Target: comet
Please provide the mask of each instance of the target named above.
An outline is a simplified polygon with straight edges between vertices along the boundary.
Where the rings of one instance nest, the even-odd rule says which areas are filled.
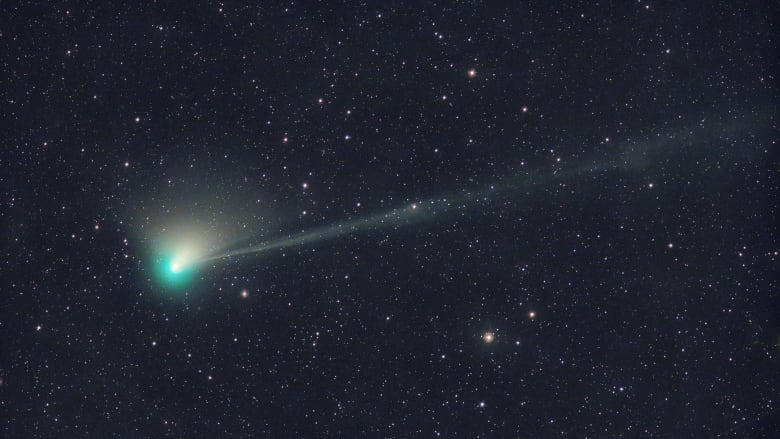
[[[169,250],[159,259],[160,275],[168,285],[181,285],[194,274],[196,267],[209,262],[251,254],[259,254],[287,248],[313,244],[363,232],[372,232],[383,229],[397,229],[419,223],[438,221],[457,213],[462,214],[492,205],[497,201],[531,195],[536,189],[572,177],[580,177],[608,172],[628,172],[648,168],[665,156],[685,154],[687,146],[706,143],[704,137],[741,130],[738,124],[728,124],[714,130],[710,128],[687,129],[657,135],[642,142],[627,142],[621,145],[610,145],[608,150],[600,153],[603,158],[580,159],[568,163],[555,156],[549,164],[543,164],[531,170],[520,168],[515,174],[499,180],[493,184],[479,188],[455,192],[417,201],[408,200],[405,204],[389,210],[346,220],[308,230],[303,230],[256,244],[242,246],[238,244],[213,250],[204,242],[202,233],[191,233],[183,239],[176,239],[168,246]]]
[[[173,289],[179,289],[189,284],[195,274],[197,266],[196,261],[209,253],[212,249],[205,238],[206,234],[201,230],[188,229],[177,233],[168,233],[165,239],[160,239],[157,251],[154,256],[156,277],[162,286]]]

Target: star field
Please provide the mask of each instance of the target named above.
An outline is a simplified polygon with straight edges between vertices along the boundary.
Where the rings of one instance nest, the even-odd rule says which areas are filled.
[[[777,5],[770,2],[614,2],[277,2],[246,5],[233,2],[156,3],[55,1],[0,4],[0,87],[3,151],[0,155],[0,221],[5,231],[0,258],[0,424],[3,438],[157,437],[770,438],[780,435],[780,302],[778,298]]]

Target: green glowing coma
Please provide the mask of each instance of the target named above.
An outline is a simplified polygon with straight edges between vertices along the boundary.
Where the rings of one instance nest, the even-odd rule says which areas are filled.
[[[194,265],[185,264],[177,260],[177,255],[163,255],[156,258],[155,263],[155,276],[157,280],[162,286],[173,289],[180,289],[188,285],[194,276],[195,272]]]

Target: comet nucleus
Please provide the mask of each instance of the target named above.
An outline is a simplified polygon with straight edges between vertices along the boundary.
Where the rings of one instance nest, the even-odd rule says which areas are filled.
[[[155,277],[158,283],[168,288],[179,289],[186,287],[193,278],[197,270],[198,262],[209,250],[209,246],[204,238],[204,234],[189,230],[188,231],[163,233],[158,240],[154,257],[155,265]]]

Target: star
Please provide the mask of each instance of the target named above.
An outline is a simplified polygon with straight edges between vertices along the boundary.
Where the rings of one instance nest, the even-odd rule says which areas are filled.
[[[482,337],[483,341],[488,344],[493,343],[495,339],[495,335],[493,332],[487,331],[489,332],[485,332]]]

